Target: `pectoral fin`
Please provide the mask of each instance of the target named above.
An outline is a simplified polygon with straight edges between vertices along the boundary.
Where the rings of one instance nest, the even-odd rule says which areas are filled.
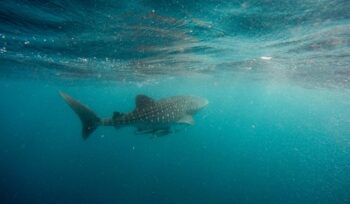
[[[167,135],[171,133],[170,127],[165,127],[161,128],[138,128],[136,132],[136,134],[151,134],[157,137],[163,136]]]
[[[179,123],[193,125],[195,125],[195,122],[192,116],[193,115],[186,115],[179,120],[176,122]]]
[[[171,133],[170,128],[162,128],[164,129],[159,129],[155,130],[153,134],[157,137],[165,136]]]
[[[150,128],[138,128],[136,132],[134,133],[139,134],[149,134],[154,132],[154,129]]]

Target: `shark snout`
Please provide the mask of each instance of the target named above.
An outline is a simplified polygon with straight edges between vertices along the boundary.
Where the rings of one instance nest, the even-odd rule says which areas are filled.
[[[206,107],[207,105],[208,107],[209,101],[207,99],[203,98],[200,99],[202,100],[198,100],[198,108],[200,108],[201,109]]]
[[[207,99],[204,99],[203,107],[204,105],[204,107],[208,106],[209,102]]]

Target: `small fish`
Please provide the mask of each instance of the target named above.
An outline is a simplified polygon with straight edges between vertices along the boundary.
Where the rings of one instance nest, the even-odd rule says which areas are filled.
[[[175,96],[157,100],[154,99],[145,95],[137,95],[135,100],[136,106],[134,111],[127,113],[114,112],[112,117],[101,119],[91,110],[87,107],[63,92],[59,93],[79,117],[82,123],[82,138],[87,139],[92,132],[99,126],[113,126],[117,128],[130,125],[137,128],[138,133],[143,134],[152,134],[158,136],[163,136],[171,133],[171,126],[177,124],[183,124],[194,125],[193,115],[208,105],[208,100],[197,96]]]

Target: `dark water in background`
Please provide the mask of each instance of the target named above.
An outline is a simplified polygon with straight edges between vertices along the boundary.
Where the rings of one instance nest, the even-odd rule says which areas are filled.
[[[0,7],[0,203],[350,203],[350,30],[350,2],[346,0],[309,0],[281,1],[277,0],[187,1],[134,1],[28,1],[2,0]],[[63,90],[87,104],[101,116],[108,117],[114,111],[130,112],[134,107],[134,97],[141,93],[157,98],[175,95],[198,95],[208,98],[210,105],[195,117],[196,125],[165,137],[153,139],[143,135],[135,135],[133,128],[116,129],[102,126],[86,141],[82,140],[79,120],[59,96],[58,90]]]

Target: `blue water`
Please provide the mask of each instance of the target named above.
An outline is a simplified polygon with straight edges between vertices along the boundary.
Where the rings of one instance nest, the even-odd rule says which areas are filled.
[[[216,203],[350,203],[350,0],[233,0],[229,1],[141,0],[119,1],[115,0],[59,1],[1,0],[0,8],[0,203]],[[79,119],[58,94],[61,89],[90,107],[101,117],[110,117],[114,111],[126,112],[134,110],[135,95],[144,94],[157,99],[177,95],[197,95],[208,99],[210,105],[195,115],[196,125],[160,138],[135,134],[135,128],[100,127],[86,140],[81,139],[81,125]]]

